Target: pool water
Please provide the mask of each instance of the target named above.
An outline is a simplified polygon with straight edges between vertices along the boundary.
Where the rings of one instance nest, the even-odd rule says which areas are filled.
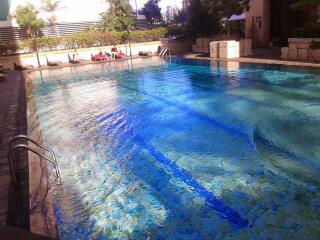
[[[43,143],[55,150],[62,174],[63,185],[54,187],[55,195],[54,206],[60,239],[295,239],[320,239],[320,70],[274,66],[173,59],[165,62],[157,57],[126,62],[68,68],[43,72],[34,73],[33,86]]]

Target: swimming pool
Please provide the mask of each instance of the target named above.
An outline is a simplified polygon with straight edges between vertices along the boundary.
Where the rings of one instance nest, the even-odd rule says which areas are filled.
[[[54,206],[60,239],[304,239],[317,239],[320,235],[320,160],[320,79],[319,70],[220,62],[212,62],[175,59],[163,61],[158,58],[150,58],[142,60],[133,60],[133,65],[126,62],[68,68],[43,72],[34,73],[33,86],[43,143],[49,146],[56,152],[64,184],[56,187]]]

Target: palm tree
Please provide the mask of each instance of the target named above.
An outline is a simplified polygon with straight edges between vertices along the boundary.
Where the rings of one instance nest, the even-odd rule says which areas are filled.
[[[42,0],[42,10],[44,10],[46,12],[51,14],[51,16],[47,19],[50,26],[52,27],[53,33],[55,33],[55,27],[57,19],[54,13],[60,9],[60,6],[59,6],[61,2],[60,0]]]

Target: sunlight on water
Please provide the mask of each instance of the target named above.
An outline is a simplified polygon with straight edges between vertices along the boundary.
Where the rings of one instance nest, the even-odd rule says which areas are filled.
[[[320,99],[319,95],[320,77],[318,70],[219,62],[200,62],[175,59],[166,62],[153,58],[144,60],[135,60],[132,67],[126,62],[68,68],[43,72],[43,79],[35,72],[33,85],[43,142],[55,151],[62,171],[63,185],[54,189],[58,192],[54,204],[60,239],[288,239],[317,239],[320,235],[320,144]]]

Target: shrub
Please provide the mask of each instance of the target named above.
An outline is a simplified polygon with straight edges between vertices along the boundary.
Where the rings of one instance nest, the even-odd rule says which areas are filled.
[[[34,45],[32,39],[26,39],[28,40],[24,40],[21,44],[22,49],[29,51],[31,51],[35,50],[34,47]]]
[[[5,43],[0,43],[0,55],[5,55],[9,53],[11,53],[11,54],[16,52],[17,50],[21,49],[21,46],[17,44],[13,43],[9,43],[3,44]]]
[[[186,25],[183,25],[175,24],[168,27],[168,36],[173,37],[177,37],[184,36],[188,35],[187,29],[188,30]]]
[[[132,42],[142,42],[158,40],[165,37],[168,32],[166,28],[159,28],[146,31],[140,31],[138,30],[130,32],[130,34],[123,32],[103,32],[91,31],[76,33],[63,37],[41,37],[34,40],[29,39],[22,42],[22,47],[30,51],[35,50],[34,42],[39,50],[53,50],[58,48],[68,49],[83,48],[104,46],[122,44],[130,37]]]
[[[294,36],[296,37],[307,38],[316,38],[320,37],[320,28],[318,27],[304,26],[306,27],[300,28],[296,28],[294,32]]]

